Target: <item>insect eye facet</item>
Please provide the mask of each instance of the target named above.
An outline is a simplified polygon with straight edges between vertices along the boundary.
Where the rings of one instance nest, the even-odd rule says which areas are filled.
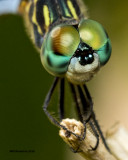
[[[52,41],[52,47],[54,52],[62,54],[68,56],[72,56],[77,48],[80,42],[80,37],[78,31],[72,26],[63,26],[61,27],[57,27],[51,32],[50,37]]]
[[[79,29],[80,37],[83,42],[87,44],[94,49],[99,56],[100,60],[100,64],[103,65],[109,60],[111,53],[111,43],[109,38],[106,32],[100,23],[97,22],[93,20],[87,19],[88,20],[83,20],[80,22]]]
[[[53,75],[57,76],[61,76],[62,74],[66,73],[71,56],[73,55],[77,48],[80,42],[80,37],[78,31],[72,26],[64,25],[62,26],[63,25],[53,28],[50,33],[46,36],[42,46],[41,60],[42,60],[43,65],[47,71]]]

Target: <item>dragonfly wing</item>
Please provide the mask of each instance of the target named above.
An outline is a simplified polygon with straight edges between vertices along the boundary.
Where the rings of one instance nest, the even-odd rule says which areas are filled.
[[[22,0],[0,0],[0,14],[5,14],[12,13],[16,13],[18,9],[19,5],[21,1]]]

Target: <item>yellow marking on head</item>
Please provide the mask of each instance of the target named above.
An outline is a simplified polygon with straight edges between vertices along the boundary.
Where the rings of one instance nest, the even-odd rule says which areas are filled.
[[[72,14],[75,19],[79,19],[78,18],[75,8],[73,6],[72,2],[69,0],[67,2],[67,3],[70,10]]]
[[[47,30],[50,24],[49,10],[47,6],[48,5],[44,5],[43,9],[43,13],[45,22],[46,30]]]
[[[40,34],[42,35],[43,34],[40,26],[37,21],[36,16],[36,4],[38,0],[34,0],[34,9],[32,18],[32,22],[37,25],[37,29]]]

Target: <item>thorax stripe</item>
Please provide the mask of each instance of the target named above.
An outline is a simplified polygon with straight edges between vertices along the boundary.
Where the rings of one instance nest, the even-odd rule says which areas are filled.
[[[67,4],[74,18],[74,19],[78,19],[78,17],[76,11],[76,10],[73,5],[71,1],[69,0],[67,0]]]
[[[38,31],[42,36],[42,33],[43,35],[42,30],[39,24],[38,24],[36,15],[37,11],[37,7],[36,7],[38,0],[34,0],[34,7],[32,19],[32,22],[37,25]]]

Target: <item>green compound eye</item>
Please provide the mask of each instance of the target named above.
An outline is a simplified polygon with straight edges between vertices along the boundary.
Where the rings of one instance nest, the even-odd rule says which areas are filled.
[[[80,22],[79,29],[80,37],[83,42],[87,44],[91,47],[92,47],[92,49],[96,51],[96,52],[99,56],[100,60],[100,64],[103,65],[109,60],[111,53],[111,43],[109,38],[106,32],[100,23],[97,22],[93,20],[87,19],[88,20],[83,20]]]
[[[58,76],[60,76],[66,73],[71,56],[73,55],[77,48],[80,42],[80,37],[78,31],[72,26],[65,25],[61,25],[51,29],[53,30],[49,33],[48,34],[45,39],[42,46],[41,59],[43,65],[47,71],[53,75]]]

